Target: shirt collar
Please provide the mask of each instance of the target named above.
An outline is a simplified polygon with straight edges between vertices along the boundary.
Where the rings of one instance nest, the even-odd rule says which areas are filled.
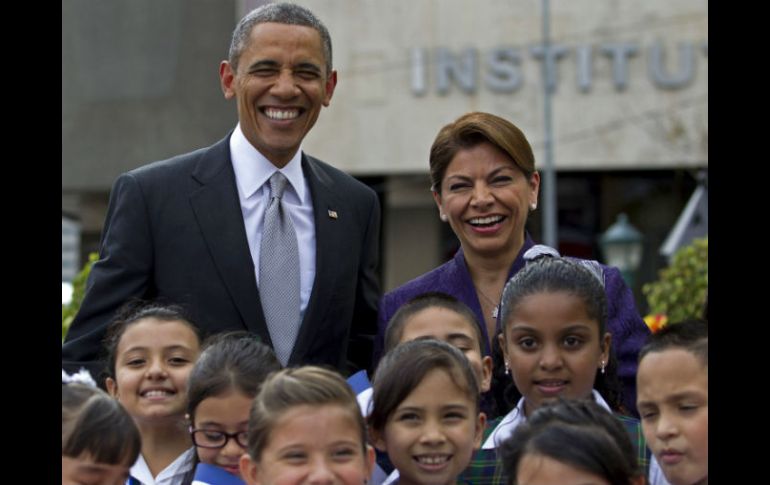
[[[279,170],[247,140],[238,123],[231,136],[230,141],[230,149],[232,162],[239,191],[246,200],[261,188],[276,171],[282,172],[286,177],[301,203],[305,204],[306,190],[302,168],[302,151],[301,147],[287,165]]]
[[[507,414],[490,434],[482,446],[483,449],[497,448],[503,440],[509,437],[518,426],[526,421],[524,410],[525,400],[523,396],[518,402],[516,407]],[[612,411],[608,404],[596,389],[592,389],[592,396],[595,402],[611,413]]]
[[[138,456],[137,460],[130,469],[130,477],[127,483],[132,483],[131,479],[137,480],[141,483],[160,483],[173,477],[180,476],[184,474],[191,469],[193,465],[192,456],[195,451],[195,447],[191,447],[181,454],[154,478],[142,454]]]

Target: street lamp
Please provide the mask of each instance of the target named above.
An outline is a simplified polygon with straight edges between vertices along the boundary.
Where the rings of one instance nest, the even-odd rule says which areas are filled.
[[[620,213],[617,218],[616,222],[609,227],[600,237],[600,244],[607,264],[618,268],[629,287],[633,287],[634,276],[640,265],[641,261],[643,236],[637,229],[628,222],[628,216],[624,213]]]

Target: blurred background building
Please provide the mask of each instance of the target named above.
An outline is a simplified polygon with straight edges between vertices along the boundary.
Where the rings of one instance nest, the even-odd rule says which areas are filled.
[[[509,119],[522,129],[532,144],[540,170],[545,160],[545,82],[551,83],[552,148],[557,184],[558,247],[564,254],[602,259],[598,238],[623,212],[644,237],[642,263],[635,285],[638,304],[645,307],[638,289],[667,262],[661,248],[675,226],[688,224],[683,212],[708,166],[708,6],[706,0],[613,0],[551,1],[548,16],[550,48],[543,48],[544,0],[312,0],[295,2],[309,7],[330,28],[339,80],[330,108],[325,108],[303,145],[304,150],[358,177],[377,191],[382,201],[382,285],[386,291],[442,263],[459,247],[451,231],[441,222],[429,191],[428,150],[439,128],[467,111],[488,111]],[[265,2],[254,0],[66,0],[62,5],[62,278],[65,282],[90,251],[96,251],[112,182],[120,173],[157,160],[212,144],[226,135],[238,120],[234,102],[225,102],[219,86],[218,65],[226,56],[233,27],[242,14]],[[543,239],[542,204],[530,219],[529,230],[537,242]],[[700,191],[698,207],[708,200]]]

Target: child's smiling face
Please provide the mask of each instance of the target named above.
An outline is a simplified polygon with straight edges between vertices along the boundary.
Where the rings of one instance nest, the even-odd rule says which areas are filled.
[[[374,450],[362,442],[362,435],[355,416],[351,416],[349,408],[336,404],[308,405],[291,406],[277,420],[270,432],[267,442],[256,463],[247,453],[241,457],[241,472],[246,482],[252,485],[298,485],[318,483],[341,485],[361,485],[370,479],[374,461]]]
[[[119,400],[133,418],[139,421],[170,418],[179,419],[184,416],[187,401],[186,394],[189,375],[200,352],[200,345],[197,335],[187,323],[177,320],[166,321],[150,317],[131,324],[122,335],[117,347],[115,365],[115,379],[108,378],[106,384],[111,395]]]
[[[383,431],[374,433],[375,445],[387,453],[400,475],[399,484],[443,485],[455,483],[456,478],[469,464],[474,450],[480,446],[485,419],[478,411],[476,403],[467,392],[459,387],[447,370],[438,368],[428,372],[420,383],[398,406],[388,418]]]

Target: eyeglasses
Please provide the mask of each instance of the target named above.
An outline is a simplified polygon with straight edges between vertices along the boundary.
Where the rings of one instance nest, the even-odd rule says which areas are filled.
[[[202,429],[191,429],[190,431],[193,442],[195,446],[203,448],[217,449],[225,447],[230,439],[234,439],[238,445],[244,448],[248,448],[248,435],[247,431],[243,431],[235,433],[227,433],[222,431]]]

